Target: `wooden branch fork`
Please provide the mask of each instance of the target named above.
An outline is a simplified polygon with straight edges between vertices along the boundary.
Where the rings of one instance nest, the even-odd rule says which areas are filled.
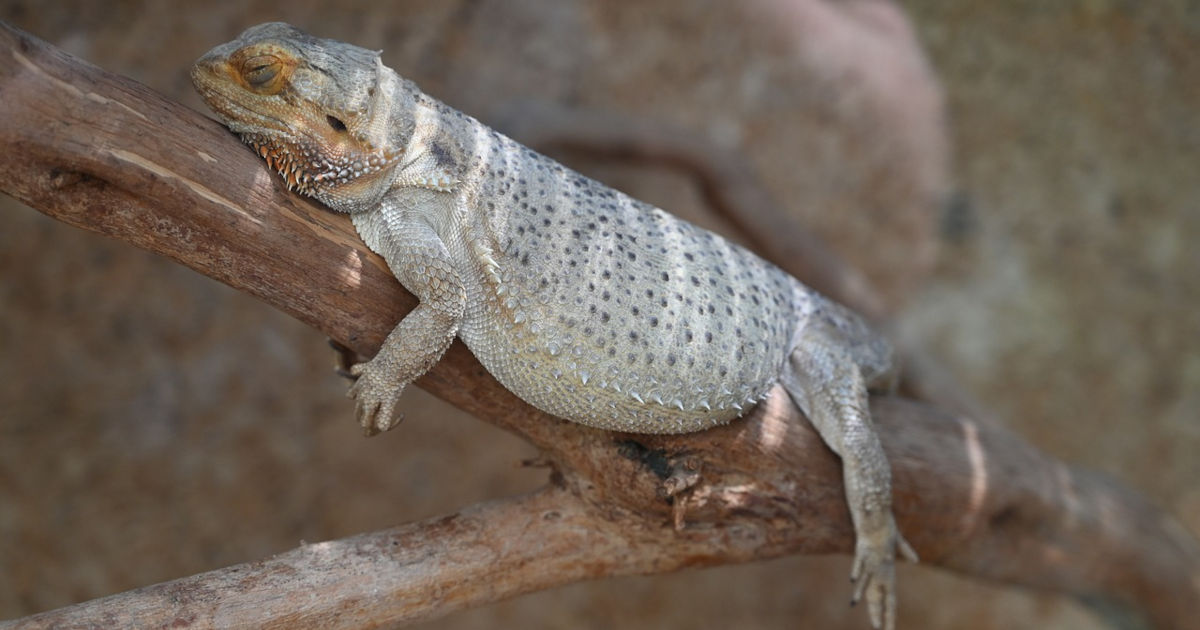
[[[352,628],[397,625],[576,581],[618,575],[659,573],[797,554],[850,553],[852,536],[838,462],[780,390],[746,418],[698,435],[654,436],[607,433],[554,419],[527,406],[493,380],[460,343],[418,385],[539,447],[552,471],[548,485],[533,494],[483,503],[440,518],[300,548],[270,558],[151,586],[0,624],[2,628],[170,627],[208,628],[233,626]],[[362,355],[371,355],[414,299],[396,283],[380,258],[366,250],[347,220],[283,190],[278,178],[219,124],[128,79],[105,72],[5,24],[0,29],[0,190],[61,221],[114,237],[173,259],[284,310]],[[876,397],[871,406],[894,471],[895,510],[900,528],[928,566],[1067,594],[1166,629],[1194,628],[1200,600],[1200,547],[1183,529],[1137,494],[1046,457],[1000,428],[896,397]]]

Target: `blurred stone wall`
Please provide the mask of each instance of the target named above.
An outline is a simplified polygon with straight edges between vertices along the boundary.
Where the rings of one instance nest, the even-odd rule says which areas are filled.
[[[686,130],[744,158],[778,201],[880,287],[905,339],[930,349],[1015,431],[1057,457],[1123,478],[1200,532],[1200,273],[1200,178],[1200,13],[1193,3],[907,1],[914,37],[895,4],[873,1],[660,2],[433,0],[386,3],[248,2],[244,3],[10,2],[0,4],[1,19],[203,111],[186,77],[191,60],[250,25],[275,19],[385,52],[384,61],[432,94],[485,121],[499,123],[526,102],[608,112]],[[320,335],[255,301],[161,258],[61,225],[3,197],[0,228],[0,618],[12,617],[264,556],[295,546],[449,512],[469,503],[535,488],[545,473],[518,467],[532,448],[415,390],[406,395],[407,422],[383,437],[362,440]],[[865,628],[864,612],[847,608],[849,557],[787,559],[754,565],[576,585],[450,616],[424,627]],[[1099,628],[1098,620],[1065,599],[983,584],[921,567],[900,569],[900,613],[904,628]],[[697,216],[704,203],[692,179],[672,168],[591,157],[571,164],[682,215]]]

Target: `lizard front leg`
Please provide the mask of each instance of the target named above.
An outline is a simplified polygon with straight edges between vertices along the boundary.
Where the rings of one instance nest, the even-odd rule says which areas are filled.
[[[851,578],[855,585],[852,605],[865,595],[872,626],[892,630],[895,623],[895,558],[897,551],[914,563],[918,557],[899,532],[892,513],[890,467],[870,420],[866,385],[860,369],[840,340],[821,327],[810,327],[800,334],[781,377],[781,382],[830,448],[842,458],[845,490],[856,538]]]
[[[395,405],[404,388],[429,370],[442,356],[457,334],[463,318],[466,296],[465,288],[444,244],[429,225],[416,222],[388,230],[387,247],[381,251],[398,280],[420,299],[418,306],[400,321],[387,337],[376,356],[370,361],[353,366],[350,371],[357,379],[347,394],[356,400],[356,415],[366,434],[371,435],[390,429],[400,422],[400,417],[395,414]]]

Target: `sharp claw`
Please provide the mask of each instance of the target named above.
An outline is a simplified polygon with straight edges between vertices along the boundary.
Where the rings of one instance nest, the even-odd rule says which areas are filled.
[[[327,338],[328,345],[336,352],[335,368],[335,372],[342,376],[346,376],[348,369],[359,362],[359,355],[354,351],[337,341],[331,338]]]
[[[878,629],[882,627],[883,623],[883,603],[880,599],[884,597],[877,588],[867,598],[869,616],[871,621],[872,627]]]
[[[871,575],[861,577],[861,579],[855,579],[855,586],[851,601],[851,605],[855,605],[862,600],[867,588],[871,582]],[[870,598],[868,598],[868,604],[870,604]]]
[[[897,536],[899,552],[905,559],[912,563],[919,563],[919,556],[907,541],[902,537]]]
[[[378,435],[386,429],[379,420],[379,416],[380,410],[378,404],[372,404],[369,411],[363,417],[362,423],[367,437]]]

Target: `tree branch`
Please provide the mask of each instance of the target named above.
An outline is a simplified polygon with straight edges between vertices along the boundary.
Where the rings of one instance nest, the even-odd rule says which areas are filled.
[[[179,621],[195,628],[233,624],[352,628],[415,620],[583,579],[740,562],[798,553],[850,552],[853,539],[836,460],[780,390],[744,419],[707,432],[681,436],[618,435],[563,422],[530,408],[496,383],[459,343],[419,385],[487,421],[519,434],[540,448],[555,473],[549,486],[532,495],[474,506],[446,517],[338,541],[309,545],[274,558],[169,582],[9,622],[0,627],[160,626]],[[373,353],[399,316],[416,304],[354,234],[348,220],[281,190],[277,177],[218,124],[127,79],[101,71],[6,25],[0,29],[0,189],[51,216],[164,255],[271,303],[366,356]],[[898,398],[876,398],[872,409],[894,469],[896,515],[901,529],[926,563],[981,577],[1069,593],[1086,601],[1135,607],[1159,628],[1188,628],[1200,597],[1200,550],[1193,539],[1134,493],[1045,457],[1002,430]],[[699,484],[671,485],[699,473]]]

